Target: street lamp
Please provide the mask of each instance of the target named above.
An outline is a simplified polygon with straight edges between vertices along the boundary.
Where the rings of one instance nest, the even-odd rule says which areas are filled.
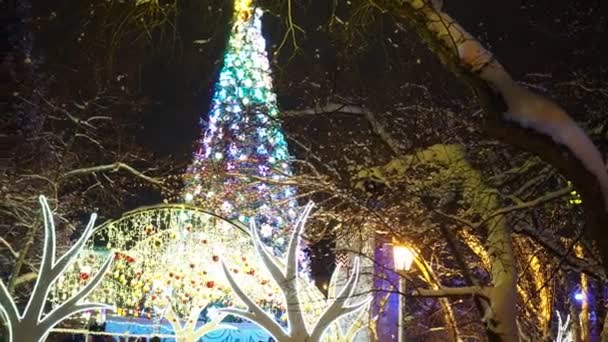
[[[414,253],[409,247],[402,245],[393,245],[393,258],[395,271],[399,274],[399,293],[400,291],[398,310],[398,342],[405,342],[404,314],[406,287],[406,279],[404,273],[410,270],[415,257]]]

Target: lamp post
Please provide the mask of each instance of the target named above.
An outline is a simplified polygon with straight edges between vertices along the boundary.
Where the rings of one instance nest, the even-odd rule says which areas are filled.
[[[404,315],[406,284],[406,279],[404,275],[405,272],[410,270],[415,257],[413,252],[409,247],[402,245],[393,245],[393,258],[395,271],[399,274],[399,293],[400,291],[398,310],[398,342],[405,342]]]

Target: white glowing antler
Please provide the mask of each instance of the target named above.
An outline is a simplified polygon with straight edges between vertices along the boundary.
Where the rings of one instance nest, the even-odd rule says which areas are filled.
[[[169,321],[173,328],[177,342],[196,342],[204,335],[214,330],[223,329],[234,329],[234,327],[220,323],[227,314],[220,314],[210,320],[197,329],[196,326],[200,314],[202,310],[200,307],[193,307],[186,322],[182,325],[178,316],[169,304],[165,318]]]
[[[353,271],[345,285],[338,295],[333,300],[318,320],[311,334],[311,341],[319,341],[329,326],[343,316],[356,312],[368,306],[372,298],[370,297],[356,304],[348,305],[347,302],[353,295],[360,271],[360,263],[359,258],[355,258],[354,263]],[[334,272],[339,272],[339,268]]]
[[[555,342],[573,342],[574,340],[573,333],[570,328],[570,315],[567,316],[565,322],[562,321],[562,319],[561,315],[559,311],[556,311],[558,319],[558,332],[556,337]]]
[[[34,288],[23,314],[20,315],[13,299],[2,281],[0,281],[0,310],[4,315],[8,322],[10,341],[28,341],[37,342],[43,339],[54,326],[71,315],[88,310],[100,309],[113,310],[111,306],[99,303],[84,303],[81,301],[98,286],[112,262],[111,254],[101,267],[97,274],[82,288],[77,293],[47,314],[43,316],[49,290],[57,278],[72,265],[87,240],[90,236],[96,219],[96,214],[92,214],[89,222],[82,235],[72,247],[56,262],[56,239],[55,228],[52,213],[44,196],[40,196],[39,201],[41,205],[44,219],[44,245],[41,266]]]
[[[334,321],[324,337],[324,341],[339,342],[351,342],[361,330],[368,327],[367,317],[368,311],[364,309],[369,306],[369,300],[363,307],[359,308],[359,312],[356,317],[349,326],[346,327],[346,332],[345,330],[338,320]],[[338,264],[336,269],[333,273],[331,277],[328,289],[328,302],[339,296],[338,287],[338,281],[340,277],[341,264]]]
[[[225,264],[223,264],[224,273],[233,290],[246,306],[247,310],[235,308],[226,308],[221,311],[247,319],[258,325],[269,332],[279,342],[301,342],[305,341],[316,342],[321,341],[321,338],[329,326],[343,316],[364,308],[369,303],[370,298],[354,305],[345,304],[352,294],[358,279],[359,269],[359,259],[355,259],[355,265],[352,274],[338,296],[329,304],[325,311],[318,319],[311,332],[307,329],[302,310],[297,288],[297,252],[301,234],[313,206],[310,202],[305,208],[303,212],[296,222],[290,241],[288,249],[285,270],[276,262],[274,256],[266,249],[259,236],[252,219],[251,228],[251,233],[254,244],[263,262],[283,293],[286,303],[289,328],[287,332],[269,315],[244,293],[232,276]]]

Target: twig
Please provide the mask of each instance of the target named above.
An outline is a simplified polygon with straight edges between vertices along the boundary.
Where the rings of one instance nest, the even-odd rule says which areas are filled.
[[[156,185],[162,186],[163,182],[159,179],[153,178],[142,173],[128,165],[121,162],[115,162],[115,163],[85,168],[76,169],[68,172],[62,175],[61,178],[64,179],[76,176],[80,176],[100,172],[110,171],[111,172],[116,172],[123,169],[136,176]]]
[[[4,239],[5,238],[0,237],[0,242],[6,246],[9,250],[13,256],[13,257],[17,258],[19,257],[19,253],[13,249],[9,242]]]

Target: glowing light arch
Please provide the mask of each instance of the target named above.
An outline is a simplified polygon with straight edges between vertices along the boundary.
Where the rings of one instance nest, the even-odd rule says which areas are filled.
[[[162,204],[140,208],[126,213],[117,219],[108,221],[95,228],[92,241],[72,270],[61,279],[53,297],[59,302],[69,293],[78,288],[99,265],[99,261],[110,251],[115,255],[114,263],[98,290],[91,295],[91,299],[116,305],[118,315],[156,319],[158,324],[165,317],[174,327],[174,331],[189,332],[202,331],[196,324],[201,313],[205,323],[215,325],[215,329],[224,329],[225,325],[219,327],[215,309],[233,305],[239,299],[234,296],[221,267],[221,261],[227,261],[239,283],[259,294],[254,299],[280,321],[285,321],[285,305],[279,288],[264,266],[259,262],[249,232],[240,222],[229,221],[198,207],[185,204]],[[324,304],[324,297],[312,283],[302,280],[301,284],[309,303]],[[314,304],[307,309],[313,310]],[[183,327],[191,327],[186,331]]]

